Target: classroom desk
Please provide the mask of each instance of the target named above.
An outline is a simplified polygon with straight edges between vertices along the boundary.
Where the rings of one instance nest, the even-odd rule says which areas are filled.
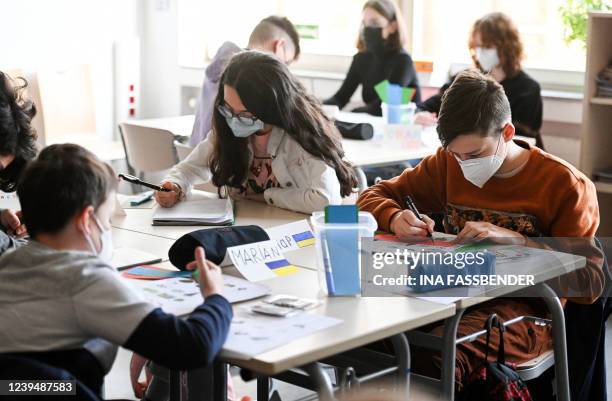
[[[398,370],[396,374],[408,391],[409,381],[410,357],[408,345],[404,332],[453,316],[455,309],[454,305],[445,305],[412,298],[400,297],[331,297],[322,299],[322,304],[308,312],[336,318],[342,320],[341,324],[317,332],[251,358],[245,359],[229,356],[222,350],[213,368],[193,370],[188,375],[190,400],[203,399],[225,400],[225,389],[227,381],[227,364],[247,369],[259,376],[258,382],[265,386],[269,377],[281,375],[291,369],[299,368],[307,373],[321,400],[332,401],[334,389],[329,378],[318,361],[358,348],[370,343],[387,338],[391,340],[397,352]],[[309,298],[321,298],[319,288],[317,272],[301,268],[294,274],[261,282],[271,289],[272,294],[288,294]],[[238,275],[237,271],[232,267],[223,269],[225,274]],[[237,304],[234,308],[241,308],[260,299]],[[268,394],[266,388],[260,396]],[[180,380],[176,375],[172,380]]]
[[[561,254],[556,257],[540,259],[528,264],[520,261],[498,265],[497,273],[533,274],[537,289],[542,294],[548,294],[544,299],[553,316],[553,335],[559,400],[569,400],[564,313],[558,298],[544,282],[585,266],[585,257],[566,254]],[[443,359],[442,380],[444,399],[452,400],[454,396],[454,370],[456,355],[455,341],[457,337],[457,328],[462,315],[468,307],[482,303],[495,297],[510,296],[523,289],[516,287],[500,287],[491,288],[473,288],[463,297],[450,305],[456,312],[445,319],[445,333],[440,344]],[[152,209],[129,209],[126,216],[115,218],[113,225],[116,229],[172,240],[190,231],[206,227],[151,226]],[[238,200],[236,211],[236,224],[255,224],[267,227],[307,218],[306,215],[288,211],[257,202],[246,200]],[[306,279],[297,281],[295,287],[288,281],[279,284],[272,282],[272,286],[284,293],[295,291],[296,295],[313,297],[313,287],[304,285],[308,280],[315,280],[317,267],[314,247],[307,247],[286,255],[292,264],[305,268],[302,274]],[[384,307],[390,299],[389,306],[399,299],[407,300],[411,298],[365,298],[329,298],[324,307],[336,313],[336,304],[350,305],[345,312],[362,313],[361,309],[374,311],[377,319],[394,314]],[[255,365],[245,361],[243,366],[264,373],[269,374],[285,367],[289,361],[284,359],[285,350],[281,352],[272,351],[262,356]],[[120,234],[130,239],[137,249],[148,251],[154,242],[147,244],[145,248],[138,248],[139,237]],[[417,344],[424,342],[424,337],[417,334],[410,337],[411,341]],[[445,289],[428,295],[444,296]],[[427,304],[444,305],[426,301]],[[303,361],[296,357],[297,362]]]
[[[158,250],[149,253],[157,255],[162,248],[164,252],[164,259],[167,259],[168,250],[174,241],[186,234],[196,230],[213,228],[209,226],[153,226],[152,221],[154,201],[150,201],[150,208],[143,204],[142,207],[125,209],[126,216],[114,216],[111,223],[114,228],[141,234],[147,234],[161,239],[164,246],[156,247],[156,241],[151,241],[150,245],[143,244],[143,251],[150,252],[146,249]],[[235,220],[235,225],[255,225],[266,228],[307,219],[311,216],[279,208],[260,202],[244,199],[237,199],[234,204]],[[310,249],[315,247],[306,247],[287,254],[287,259],[294,265],[316,270],[315,254]],[[199,196],[216,196],[212,194],[199,192]],[[162,240],[171,240],[169,245]],[[136,249],[140,248],[132,246]]]

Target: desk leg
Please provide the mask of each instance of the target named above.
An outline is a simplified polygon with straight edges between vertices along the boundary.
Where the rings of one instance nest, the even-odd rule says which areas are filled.
[[[410,371],[411,367],[409,343],[405,334],[401,333],[391,337],[390,339],[392,343],[397,360],[397,364],[396,389],[405,395],[404,399],[409,399],[410,379]]]
[[[257,380],[257,400],[268,401],[269,399],[270,385],[269,387],[270,381],[270,379],[266,376],[259,377],[258,375]]]
[[[217,360],[213,362],[212,372],[213,370],[213,401],[227,401],[227,384],[228,366],[227,364]]]
[[[562,401],[570,401],[569,378],[568,370],[567,349],[565,321],[563,308],[557,295],[546,283],[539,285],[543,295],[543,299],[547,306],[549,311],[552,315],[552,326],[555,372],[557,391],[557,400]]]
[[[302,369],[308,374],[314,385],[317,390],[319,397],[319,401],[334,401],[334,395],[333,386],[329,377],[325,372],[321,364],[316,362],[303,366]]]
[[[357,177],[358,187],[358,192],[360,193],[366,189],[368,188],[367,178],[362,168],[357,166],[353,167],[355,173]]]
[[[465,310],[461,309],[456,311],[455,315],[445,320],[443,339],[443,344],[441,353],[442,361],[441,377],[442,385],[442,400],[454,401],[455,381],[456,349],[456,338],[458,326],[464,311]]]

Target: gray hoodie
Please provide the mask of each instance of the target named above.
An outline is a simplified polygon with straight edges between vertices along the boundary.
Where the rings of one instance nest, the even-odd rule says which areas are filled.
[[[231,42],[224,42],[215,55],[215,56],[205,71],[205,76],[195,115],[195,121],[189,143],[192,147],[196,146],[207,137],[212,127],[212,118],[215,98],[217,94],[220,79],[231,57],[242,50],[239,46]]]

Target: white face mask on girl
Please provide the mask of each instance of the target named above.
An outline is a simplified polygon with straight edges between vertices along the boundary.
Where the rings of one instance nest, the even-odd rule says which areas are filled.
[[[89,234],[85,234],[85,237],[88,243],[93,254],[98,256],[104,263],[110,264],[113,254],[113,250],[112,235],[111,230],[105,230],[96,216],[94,214],[93,219],[94,221],[100,231],[100,236],[101,250],[97,251],[94,242]]]
[[[490,48],[476,47],[475,50],[476,59],[484,71],[489,72],[498,65],[500,62],[497,50],[495,47]]]
[[[501,141],[502,135],[500,135],[496,150],[493,155],[473,159],[461,160],[455,155],[465,178],[477,187],[482,188],[487,181],[500,169],[505,157],[498,156],[499,145]]]

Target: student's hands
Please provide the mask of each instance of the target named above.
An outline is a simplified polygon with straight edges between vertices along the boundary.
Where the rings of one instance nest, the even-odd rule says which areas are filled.
[[[140,399],[144,399],[144,394],[151,380],[152,374],[147,370],[145,370],[145,381],[143,382],[139,381],[140,375],[147,361],[147,359],[135,353],[134,352],[130,361],[130,379],[133,391],[136,398]]]
[[[161,187],[166,188],[172,191],[168,192],[155,191],[154,197],[157,202],[160,206],[168,208],[174,206],[179,200],[181,189],[178,184],[169,181],[165,181],[161,183]]]
[[[393,216],[390,224],[390,228],[393,233],[401,237],[423,236],[424,238],[429,233],[433,233],[435,222],[430,218],[422,213],[421,215],[425,221],[424,222],[417,218],[416,215],[409,210],[403,210],[397,213]]]
[[[24,237],[27,233],[27,229],[25,225],[21,222],[22,215],[21,211],[16,212],[9,209],[5,209],[0,212],[0,224],[6,228],[7,233],[14,236],[18,238]]]
[[[437,124],[437,115],[434,113],[423,111],[422,111],[415,114],[415,118],[414,123],[415,124],[426,126],[432,126]]]
[[[186,266],[188,270],[193,270],[197,269],[199,273],[199,278],[198,278],[200,289],[204,298],[211,295],[220,294],[223,289],[223,280],[221,270],[219,266],[207,260],[206,261],[205,252],[203,247],[197,247],[195,251],[195,260]]]
[[[463,243],[475,240],[491,239],[495,242],[504,244],[523,245],[526,241],[524,236],[517,232],[497,226],[488,222],[467,222],[464,227],[454,240],[453,243]]]

